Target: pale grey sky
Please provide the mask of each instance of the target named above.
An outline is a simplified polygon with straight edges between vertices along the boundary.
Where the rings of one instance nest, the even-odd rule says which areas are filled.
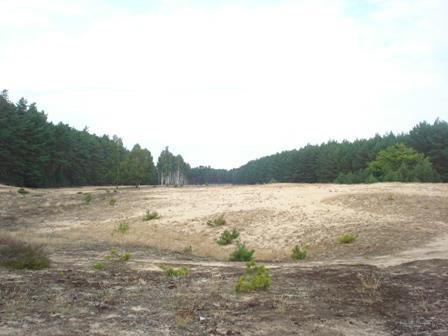
[[[420,120],[434,121],[436,117],[448,120],[448,0],[405,0],[201,1],[162,0],[156,1],[80,0],[76,1],[28,0],[0,0],[0,89],[7,88],[13,101],[23,96],[45,111],[51,121],[67,123],[79,129],[86,127],[95,134],[118,134],[129,148],[138,143],[150,150],[156,158],[165,145],[192,165],[210,165],[217,168],[237,167],[252,159],[312,143],[372,136],[376,133],[407,131]]]

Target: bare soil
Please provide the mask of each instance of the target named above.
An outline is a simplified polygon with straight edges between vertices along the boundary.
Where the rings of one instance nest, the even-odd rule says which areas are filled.
[[[32,190],[22,197],[15,188],[0,187],[0,234],[8,234],[23,240],[46,244],[52,263],[50,269],[38,271],[0,269],[0,335],[448,335],[448,184],[409,184],[391,183],[358,186],[280,184],[253,186],[221,186],[169,188],[152,187],[134,188],[75,188]],[[267,265],[273,284],[268,291],[245,294],[235,293],[235,283],[244,270],[244,264],[225,261],[235,245],[223,247],[215,243],[222,230],[236,227],[247,246],[255,251],[255,258]],[[161,264],[186,265],[191,271],[187,277],[174,279],[167,277],[161,268]],[[291,248],[297,244],[308,247],[309,257],[303,261],[294,264],[290,258]],[[131,252],[132,258],[127,262],[107,261],[112,249]],[[336,239],[343,233],[353,233],[358,237],[353,244],[339,244]],[[212,228],[205,222],[222,214],[226,220],[224,227]],[[161,216],[160,220],[142,221],[145,210],[156,210]],[[122,234],[114,230],[122,222],[129,224],[129,232]],[[101,261],[107,266],[102,270],[95,270],[92,265]],[[86,202],[86,193],[92,196],[90,203]]]

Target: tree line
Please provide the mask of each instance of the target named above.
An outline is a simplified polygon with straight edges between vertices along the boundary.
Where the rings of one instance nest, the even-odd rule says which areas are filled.
[[[283,152],[250,161],[241,167],[229,170],[201,166],[193,168],[179,155],[172,154],[167,147],[160,155],[156,166],[150,151],[136,144],[131,150],[126,149],[119,137],[99,136],[89,133],[87,129],[80,131],[62,123],[56,124],[49,122],[44,112],[38,110],[35,104],[29,104],[22,97],[16,105],[9,100],[7,90],[0,93],[0,183],[31,187],[48,187],[94,185],[185,184],[220,184],[224,183],[245,184],[280,182],[323,183],[366,183],[380,181],[431,182],[448,181],[448,123],[437,119],[433,124],[422,122],[415,126],[409,133],[396,135],[392,133],[353,141],[331,141],[318,145],[308,145],[300,149]]]
[[[237,169],[229,170],[231,182],[247,184],[277,182],[324,183],[334,182],[345,183],[361,183],[381,181],[426,182],[448,181],[448,122],[437,120],[432,124],[422,122],[415,126],[409,133],[396,135],[391,133],[382,136],[377,135],[372,138],[341,142],[331,141],[318,145],[309,145],[297,150],[286,151],[251,161]]]
[[[121,139],[116,136],[111,138],[105,135],[100,137],[89,133],[86,129],[80,131],[62,123],[54,124],[48,121],[44,112],[38,110],[35,104],[29,104],[22,97],[16,105],[9,101],[7,90],[0,93],[0,182],[12,185],[32,187],[55,187],[88,185],[149,184],[157,184],[157,173],[150,151],[142,148],[137,144],[129,151],[124,147]]]

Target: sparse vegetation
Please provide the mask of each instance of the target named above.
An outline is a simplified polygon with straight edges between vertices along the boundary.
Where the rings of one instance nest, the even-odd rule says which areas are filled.
[[[112,198],[111,200],[110,198],[109,205],[111,206],[115,206],[116,202],[116,199]]]
[[[86,195],[85,193],[84,200],[86,204],[90,204],[92,200],[92,195],[89,193],[87,193]]]
[[[127,252],[121,252],[115,249],[112,249],[110,255],[106,257],[107,260],[114,261],[125,262],[129,261],[131,257],[131,253]]]
[[[253,261],[249,261],[246,265],[245,273],[240,277],[236,285],[236,292],[245,292],[261,290],[266,290],[272,285],[272,280],[267,271],[264,265],[258,265]]]
[[[23,188],[20,188],[16,191],[23,196],[29,193],[29,191]]]
[[[161,216],[156,212],[158,211],[153,211],[151,212],[150,210],[146,210],[146,212],[143,218],[143,221],[149,221],[155,219],[159,219]]]
[[[170,267],[162,267],[162,268],[167,276],[172,277],[183,277],[188,275],[189,273],[189,269],[186,267],[183,266],[178,268]]]
[[[220,237],[217,241],[218,244],[221,245],[227,245],[231,244],[234,240],[238,238],[239,236],[240,235],[238,230],[234,228],[232,231],[227,230],[227,229],[223,231]]]
[[[181,251],[185,254],[192,254],[192,246],[190,245],[188,246],[187,246]]]
[[[357,237],[356,235],[349,233],[345,233],[347,234],[344,234],[339,237],[338,238],[338,242],[341,244],[349,244],[355,241]]]
[[[211,227],[217,227],[222,226],[226,224],[226,219],[225,221],[224,216],[222,213],[221,215],[213,219],[211,219],[207,221],[207,225]]]
[[[0,236],[0,266],[15,269],[25,269],[38,270],[48,268],[50,264],[50,260],[41,245],[30,244],[18,240],[8,236]]]
[[[105,264],[102,262],[98,262],[94,264],[93,267],[96,270],[101,270],[105,269]]]
[[[302,260],[306,258],[307,256],[307,252],[306,248],[303,248],[298,245],[295,245],[294,249],[293,247],[291,258],[296,261]]]
[[[129,230],[129,226],[127,222],[120,222],[117,226],[114,231],[115,232],[123,234],[127,233]]]
[[[248,250],[244,244],[239,243],[236,248],[231,254],[229,258],[230,261],[251,261],[253,257],[254,251],[255,250]]]

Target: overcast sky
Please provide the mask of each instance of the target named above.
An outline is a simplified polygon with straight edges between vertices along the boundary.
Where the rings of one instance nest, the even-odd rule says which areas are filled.
[[[46,112],[50,121],[67,123],[79,130],[87,126],[92,133],[120,136],[129,149],[136,143],[149,149],[155,158],[166,145],[192,165],[210,165],[217,168],[237,167],[252,159],[312,143],[368,137],[378,133],[407,131],[422,119],[433,122],[436,117],[448,120],[448,0],[403,0],[213,1],[76,0],[0,0],[0,89],[8,89],[12,100],[16,101],[22,96]]]

